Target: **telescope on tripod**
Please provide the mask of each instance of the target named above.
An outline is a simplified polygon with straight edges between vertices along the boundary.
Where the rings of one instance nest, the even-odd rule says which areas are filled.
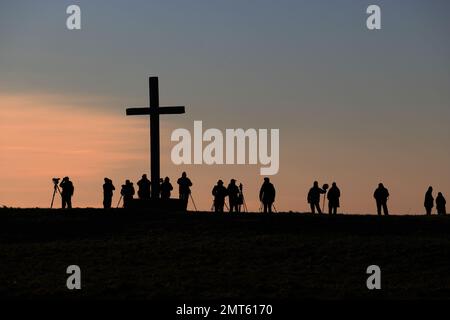
[[[58,185],[59,184],[60,178],[53,178],[52,181],[54,185],[54,187],[51,203],[50,209],[51,208],[52,210],[53,206],[54,200],[56,192],[58,192],[62,197],[61,191]]]

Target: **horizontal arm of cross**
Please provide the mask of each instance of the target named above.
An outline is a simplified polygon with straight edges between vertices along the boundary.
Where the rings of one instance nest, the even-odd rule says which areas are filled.
[[[126,115],[133,115],[164,114],[181,114],[185,113],[185,107],[183,106],[175,106],[173,107],[160,107],[155,109],[146,107],[127,108],[126,111]]]

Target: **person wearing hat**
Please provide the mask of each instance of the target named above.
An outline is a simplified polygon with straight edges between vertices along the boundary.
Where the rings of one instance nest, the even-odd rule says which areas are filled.
[[[115,189],[115,188],[112,182],[113,181],[106,177],[104,178],[103,191],[104,198],[103,201],[103,205],[105,209],[110,209],[111,207],[112,202],[113,192]]]
[[[62,208],[65,209],[67,205],[68,210],[72,208],[72,204],[71,199],[73,195],[74,191],[74,187],[72,182],[70,181],[69,177],[65,176],[59,186],[61,187],[62,191],[61,190],[62,204]]]
[[[224,212],[225,198],[228,195],[227,190],[223,185],[223,181],[219,180],[212,190],[212,194],[214,197],[214,204],[215,212]]]
[[[229,201],[229,211],[231,212],[236,211],[234,212],[239,212],[238,203],[240,191],[237,185],[236,186],[236,181],[235,179],[231,179],[229,184],[227,188],[227,192]]]
[[[263,205],[264,209],[264,213],[268,213],[266,212],[272,213],[272,208],[275,198],[276,191],[273,185],[268,177],[265,177],[259,193],[259,198]]]

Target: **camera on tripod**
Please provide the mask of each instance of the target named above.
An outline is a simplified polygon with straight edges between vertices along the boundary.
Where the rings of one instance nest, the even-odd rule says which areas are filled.
[[[54,199],[57,191],[61,196],[61,191],[58,185],[60,178],[55,177],[51,179],[54,185],[53,190],[53,192],[52,199],[50,208],[53,208]]]

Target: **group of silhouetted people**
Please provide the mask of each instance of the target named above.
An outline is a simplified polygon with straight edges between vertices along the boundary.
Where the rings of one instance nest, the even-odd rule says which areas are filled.
[[[241,212],[241,207],[245,203],[242,183],[238,186],[235,179],[231,179],[226,188],[223,181],[219,180],[212,190],[213,200],[213,208],[215,212],[223,212],[226,205],[225,199],[228,197],[229,206],[226,207],[231,212]],[[335,181],[328,191],[329,185],[325,183],[321,188],[316,180],[310,189],[307,196],[307,201],[313,214],[317,211],[319,214],[323,214],[320,205],[321,195],[324,194],[328,200],[328,210],[330,215],[336,215],[340,204],[341,192]],[[260,211],[267,213],[273,212],[276,192],[275,187],[266,176],[259,192],[259,198],[261,205]],[[433,195],[433,189],[430,185],[425,195],[424,204],[426,215],[431,215],[435,206],[438,215],[446,215],[446,200],[440,191],[435,199]],[[373,195],[376,202],[377,212],[378,215],[389,215],[387,203],[390,194],[387,188],[380,182]],[[72,181],[68,177],[64,177],[59,185],[62,201],[62,208],[72,208],[72,197],[74,193],[74,187]],[[186,172],[183,172],[181,176],[177,181],[179,188],[179,199],[186,201],[186,208],[190,197],[192,198],[191,192],[192,182],[187,176]],[[123,207],[128,208],[133,200],[135,193],[135,189],[133,184],[129,179],[122,185],[120,193],[123,200]],[[151,182],[144,173],[141,179],[137,182],[138,190],[137,194],[138,198],[143,200],[151,199]],[[103,205],[105,209],[111,208],[113,195],[115,188],[111,179],[104,177],[103,192]],[[160,199],[170,199],[173,187],[168,176],[163,179],[160,179]],[[54,181],[56,186],[58,181]]]
[[[438,192],[436,199],[434,199],[433,194],[433,190],[432,186],[430,186],[425,194],[424,205],[426,211],[426,215],[431,215],[435,203],[438,216],[439,215],[446,215],[446,200],[441,192]]]
[[[133,182],[127,179],[123,185],[122,185],[120,193],[123,200],[123,207],[126,208],[130,207],[136,193]],[[151,199],[151,181],[148,179],[146,174],[143,174],[141,178],[137,183],[138,189],[137,194],[139,199],[144,200]],[[192,183],[184,171],[177,182],[179,186],[179,198],[187,202],[191,192],[190,188]],[[105,209],[111,208],[112,202],[113,192],[115,188],[110,178],[104,178],[103,191],[104,198],[103,203]],[[168,176],[163,179],[160,179],[160,199],[170,199],[173,187]]]
[[[242,183],[237,187],[235,179],[231,179],[227,187],[225,187],[223,181],[219,180],[212,190],[212,194],[214,198],[213,203],[213,207],[215,212],[224,212],[225,198],[228,197],[229,202],[229,206],[228,208],[230,212],[241,212],[241,206],[243,205],[244,201],[242,187]]]

